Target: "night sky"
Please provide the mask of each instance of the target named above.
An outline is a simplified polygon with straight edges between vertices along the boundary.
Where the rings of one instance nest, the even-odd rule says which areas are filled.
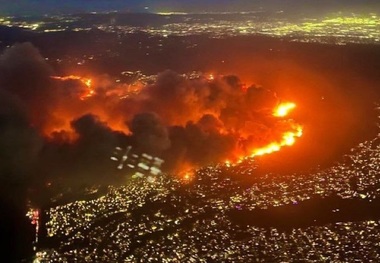
[[[112,10],[127,11],[139,11],[162,12],[179,11],[183,12],[224,11],[252,11],[259,10],[260,8],[272,10],[283,10],[306,12],[311,11],[315,12],[319,10],[326,11],[355,11],[378,12],[380,9],[380,1],[376,0],[321,0],[317,1],[309,0],[194,0],[190,1],[186,0],[80,0],[67,0],[63,1],[49,0],[0,0],[0,14],[5,15],[19,15],[34,14],[57,13],[73,13],[93,11],[108,11]]]

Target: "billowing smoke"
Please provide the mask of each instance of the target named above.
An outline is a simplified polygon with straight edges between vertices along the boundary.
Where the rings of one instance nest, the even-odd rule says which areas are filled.
[[[131,138],[134,143],[135,147],[139,149],[139,151],[152,153],[153,154],[161,154],[162,152],[170,147],[170,140],[167,129],[166,127],[162,125],[161,121],[158,116],[154,113],[142,113],[135,115],[130,124],[130,130],[132,134]]]
[[[10,189],[9,186],[26,184],[29,180],[32,174],[33,169],[38,159],[38,155],[43,143],[38,132],[33,126],[38,126],[42,124],[47,116],[41,113],[48,107],[49,93],[53,94],[48,88],[50,69],[44,62],[38,51],[31,44],[20,44],[12,47],[2,54],[0,58],[0,156],[1,160],[0,165],[0,173],[1,185],[4,186],[4,190]],[[38,112],[39,108],[43,111]]]
[[[29,43],[22,44],[17,44],[6,50],[0,58],[0,85],[1,89],[7,91],[22,101],[27,110],[30,119],[34,126],[42,127],[48,119],[51,119],[49,112],[54,102],[56,93],[54,89],[51,85],[50,76],[53,71],[40,54],[38,50]]]
[[[30,176],[30,170],[37,159],[38,153],[42,145],[42,142],[38,134],[29,124],[23,108],[20,102],[16,97],[4,90],[0,90],[0,160],[0,173],[1,179],[11,184],[18,183],[21,178]]]
[[[130,91],[128,86],[114,83],[103,77],[93,78],[93,81],[79,77],[59,77],[31,44],[26,43],[16,45],[6,50],[0,57],[0,92],[5,95],[1,97],[1,121],[2,129],[0,141],[6,150],[3,154],[8,160],[2,170],[17,174],[19,167],[29,167],[23,164],[33,163],[38,174],[45,176],[45,180],[54,177],[64,180],[72,176],[75,180],[108,179],[113,167],[108,161],[114,147],[130,145],[137,151],[154,155],[165,159],[165,170],[179,172],[185,168],[236,159],[249,154],[253,148],[261,147],[273,141],[279,141],[284,131],[293,129],[293,121],[272,117],[272,111],[279,101],[273,92],[257,86],[245,86],[237,76],[217,76],[210,78],[205,75],[194,78],[189,78],[172,71],[166,71],[158,74],[154,82]]]

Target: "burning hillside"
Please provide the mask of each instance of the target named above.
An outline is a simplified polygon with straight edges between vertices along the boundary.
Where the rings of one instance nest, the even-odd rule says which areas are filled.
[[[160,73],[150,82],[136,90],[125,84],[102,78],[91,78],[74,75],[58,76],[42,58],[34,47],[29,44],[20,44],[7,49],[1,58],[1,75],[0,82],[3,91],[16,100],[21,106],[26,123],[38,133],[43,143],[37,157],[42,163],[46,160],[69,173],[80,174],[104,171],[99,167],[108,167],[102,159],[107,160],[112,149],[118,145],[129,144],[137,151],[155,155],[165,160],[165,171],[179,172],[185,168],[198,167],[212,163],[228,160],[235,161],[279,151],[282,147],[293,145],[298,137],[302,136],[302,127],[287,115],[297,106],[293,103],[281,103],[274,92],[254,85],[245,85],[237,76],[229,75],[201,74],[196,78],[170,71]],[[21,81],[15,81],[11,78],[19,73]]]

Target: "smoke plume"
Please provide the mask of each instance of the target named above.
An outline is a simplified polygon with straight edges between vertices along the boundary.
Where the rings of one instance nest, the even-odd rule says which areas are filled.
[[[37,49],[28,43],[14,45],[0,56],[0,91],[5,95],[1,97],[4,102],[1,111],[2,120],[0,124],[6,127],[1,134],[0,140],[9,151],[3,154],[8,158],[7,164],[14,168],[1,168],[11,170],[17,167],[16,162],[25,162],[34,163],[40,174],[47,174],[45,181],[52,177],[64,178],[72,176],[83,181],[106,177],[113,167],[108,163],[113,147],[131,145],[137,151],[154,155],[164,159],[166,172],[178,172],[187,167],[195,167],[207,164],[239,159],[243,156],[250,155],[253,148],[261,147],[273,141],[280,141],[284,131],[294,130],[294,121],[281,118],[274,118],[271,111],[280,102],[274,93],[261,87],[247,86],[236,76],[216,76],[211,78],[205,74],[192,78],[168,70],[157,75],[155,81],[133,90],[128,85],[115,83],[102,76],[89,78],[89,76],[59,76],[46,62]],[[17,161],[13,160],[13,156],[17,156]]]

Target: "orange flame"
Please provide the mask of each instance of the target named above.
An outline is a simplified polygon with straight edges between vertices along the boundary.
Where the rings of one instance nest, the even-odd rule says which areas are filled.
[[[273,116],[278,117],[284,117],[288,115],[290,111],[294,109],[296,106],[296,104],[294,103],[288,102],[286,103],[282,103],[275,108],[273,112]]]
[[[269,154],[280,151],[282,147],[287,146],[291,146],[295,144],[297,138],[300,138],[303,134],[303,127],[298,124],[292,124],[292,131],[287,131],[283,133],[280,141],[273,142],[263,147],[251,150],[249,155],[244,157],[240,157],[236,163],[241,163],[244,159],[251,158],[264,155]],[[288,115],[290,111],[296,107],[296,104],[288,102],[286,103],[282,103],[275,108],[273,112],[273,116],[278,117],[284,117]],[[225,162],[225,166],[229,167],[233,164],[229,160]]]
[[[259,156],[279,151],[284,146],[291,146],[295,144],[297,138],[301,137],[303,133],[303,129],[301,125],[295,124],[293,126],[294,131],[288,131],[283,134],[282,137],[281,141],[277,142],[270,143],[270,144],[264,147],[256,149],[253,150],[250,156],[251,157]],[[294,109],[297,105],[295,103],[287,102],[286,103],[282,103],[275,108],[273,112],[273,116],[278,117],[284,117],[288,115],[290,111]]]
[[[82,82],[87,88],[86,92],[80,96],[80,99],[83,100],[92,96],[95,94],[95,91],[92,86],[92,79],[82,77],[74,75],[71,75],[62,77],[58,76],[51,76],[52,79],[61,80],[63,81],[68,80],[78,80]]]
[[[271,153],[280,151],[282,147],[287,146],[291,146],[295,144],[296,140],[296,138],[298,138],[302,136],[303,132],[302,126],[296,124],[295,131],[290,131],[286,132],[282,135],[282,139],[278,142],[274,142],[264,147],[256,149],[253,150],[250,156],[251,157],[260,156]]]
[[[181,167],[180,172],[177,173],[179,181],[185,184],[189,183],[193,181],[195,177],[195,172],[194,168],[190,169],[188,169]]]

